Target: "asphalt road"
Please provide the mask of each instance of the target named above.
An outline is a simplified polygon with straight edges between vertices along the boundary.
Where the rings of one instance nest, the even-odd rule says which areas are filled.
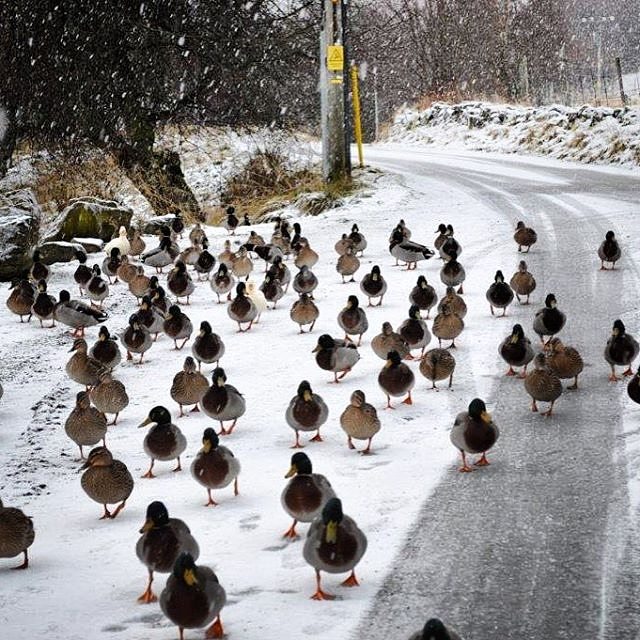
[[[392,569],[354,637],[372,639],[403,638],[406,628],[420,629],[426,618],[434,614],[453,625],[466,640],[528,640],[599,639],[636,640],[640,635],[640,545],[628,489],[628,472],[622,433],[622,407],[627,395],[607,384],[605,365],[594,356],[581,377],[582,390],[562,395],[563,417],[547,420],[521,409],[527,395],[520,388],[517,402],[513,402],[513,381],[497,374],[488,404],[502,432],[489,469],[461,475],[452,467],[425,502]],[[624,287],[614,286],[595,269],[581,267],[581,257],[594,252],[610,224],[596,212],[576,204],[575,194],[587,194],[629,204],[640,200],[640,178],[567,166],[553,166],[479,156],[458,166],[452,157],[379,148],[367,154],[372,165],[405,175],[418,190],[422,176],[444,182],[449,189],[465,191],[514,225],[526,210],[526,221],[538,231],[540,245],[554,245],[549,262],[537,275],[539,291],[546,291],[545,282],[563,281],[575,295],[564,295],[561,306],[572,322],[572,332],[599,353],[611,325],[612,309],[637,308],[639,274],[629,259],[625,265]]]

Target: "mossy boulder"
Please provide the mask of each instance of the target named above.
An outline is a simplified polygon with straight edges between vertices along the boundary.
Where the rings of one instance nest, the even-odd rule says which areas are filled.
[[[33,192],[28,189],[21,189],[16,191],[0,194],[0,281],[8,281],[15,277],[21,277],[31,267],[33,251],[38,242],[42,214]]]
[[[47,236],[45,241],[70,241],[74,238],[81,237],[99,238],[104,241],[109,241],[117,232],[120,226],[129,227],[133,213],[131,209],[116,202],[90,197],[84,197],[71,200],[69,204],[54,221]]]

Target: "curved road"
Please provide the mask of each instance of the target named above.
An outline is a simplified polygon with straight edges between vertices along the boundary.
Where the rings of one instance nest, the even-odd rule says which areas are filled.
[[[594,269],[580,267],[580,258],[592,254],[612,222],[583,203],[601,198],[611,201],[609,212],[627,210],[640,199],[640,179],[637,174],[594,170],[567,164],[469,154],[445,154],[417,149],[376,147],[367,154],[373,165],[398,173],[429,202],[428,188],[419,186],[424,178],[441,182],[451,189],[465,191],[511,224],[522,217],[539,232],[539,245],[550,248],[550,263],[538,274],[538,291],[547,291],[545,284],[569,279],[574,295],[563,297],[561,306],[571,321],[572,334],[591,347],[578,393],[563,393],[564,416],[546,423],[539,415],[523,412],[524,390],[518,389],[518,402],[513,402],[513,380],[496,375],[488,402],[502,433],[489,470],[463,476],[451,467],[426,501],[373,605],[353,637],[372,639],[403,638],[406,628],[420,628],[428,616],[437,615],[454,626],[466,640],[529,640],[598,639],[637,640],[640,630],[640,553],[635,508],[631,503],[622,418],[628,398],[619,385],[608,385],[601,352],[614,316],[637,310],[639,273],[628,254],[619,277],[624,279],[624,287],[613,286]]]

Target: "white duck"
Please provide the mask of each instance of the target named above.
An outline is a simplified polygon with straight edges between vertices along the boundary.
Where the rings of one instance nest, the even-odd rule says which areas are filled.
[[[109,256],[112,248],[117,248],[120,250],[120,254],[123,256],[129,255],[131,248],[130,242],[127,237],[127,232],[125,226],[120,226],[119,233],[118,237],[113,239],[105,245],[104,250]]]
[[[257,317],[255,323],[259,322],[262,312],[268,308],[267,301],[263,293],[254,281],[248,281],[246,284],[246,291],[248,296],[253,302],[257,310]]]

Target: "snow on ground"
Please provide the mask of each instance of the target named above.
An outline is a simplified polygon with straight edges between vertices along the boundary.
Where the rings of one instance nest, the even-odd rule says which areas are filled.
[[[545,107],[525,107],[477,102],[466,102],[452,105],[438,102],[423,111],[407,108],[398,114],[389,130],[388,141],[394,143],[409,143],[434,145],[506,153],[530,153],[589,163],[619,164],[633,166],[640,166],[640,108],[631,108],[626,110],[592,106],[572,107],[557,105]]]

